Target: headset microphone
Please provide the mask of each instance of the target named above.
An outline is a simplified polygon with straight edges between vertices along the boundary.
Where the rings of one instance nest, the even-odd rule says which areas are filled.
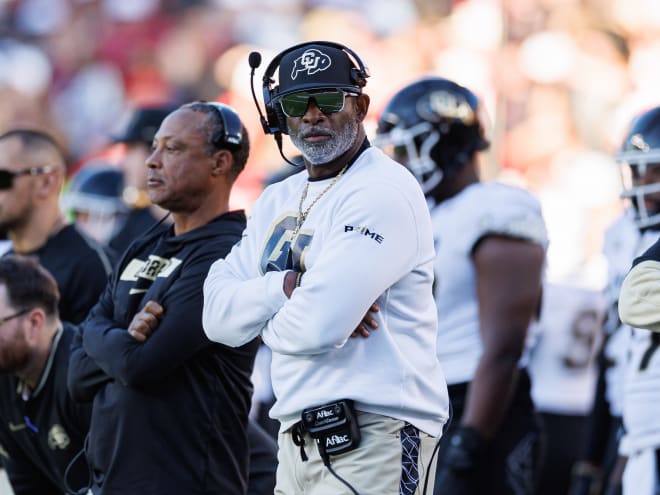
[[[261,63],[262,58],[260,53],[255,51],[256,52],[251,52],[249,55],[249,64],[251,68],[255,69],[259,67]]]
[[[295,167],[299,167],[299,165],[286,158],[283,152],[282,133],[279,127],[271,127],[268,120],[264,116],[258,103],[254,89],[254,74],[256,69],[260,66],[262,58],[259,52],[254,51],[249,54],[248,60],[251,71],[250,77],[251,91],[255,105],[259,114],[261,124],[265,134],[273,134],[281,157],[288,163]]]
[[[256,69],[260,66],[262,58],[259,52],[254,51],[249,54],[248,62],[251,68],[250,81],[251,87],[251,91],[255,105],[258,111],[262,127],[265,134],[270,134],[271,130],[266,119],[263,114],[259,106],[254,89],[254,74]]]

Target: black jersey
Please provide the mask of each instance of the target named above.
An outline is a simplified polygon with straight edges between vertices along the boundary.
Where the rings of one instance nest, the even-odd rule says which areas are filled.
[[[93,414],[86,454],[93,472],[95,494],[104,495],[134,493],[145,495],[182,494],[241,494],[245,492],[248,468],[247,423],[252,388],[250,377],[258,344],[255,340],[237,349],[213,343],[206,338],[202,328],[203,283],[210,266],[217,259],[225,256],[239,239],[245,224],[245,214],[234,212],[222,215],[205,226],[176,237],[171,226],[158,228],[150,235],[132,244],[124,255],[99,301],[83,324],[82,336],[74,345],[68,385],[79,400],[93,400]],[[153,334],[144,342],[135,341],[126,330],[133,317],[151,299],[164,306],[164,314]]]
[[[97,301],[107,282],[115,257],[113,252],[105,249],[99,244],[79,231],[75,225],[69,224],[47,239],[46,243],[38,249],[30,253],[20,253],[27,255],[36,255],[41,263],[53,276],[57,282],[60,293],[59,314],[61,320],[79,324],[84,319],[91,308]]]
[[[67,374],[71,342],[76,329],[68,323],[63,323],[63,329],[55,335],[49,357],[37,386],[29,396],[23,396],[21,382],[13,375],[0,375],[0,453],[15,495],[52,495],[65,493],[64,476],[67,466],[78,453],[82,451],[91,416],[91,404],[74,403],[67,390]],[[69,485],[74,489],[88,484],[88,469],[83,457],[73,463],[68,479]]]

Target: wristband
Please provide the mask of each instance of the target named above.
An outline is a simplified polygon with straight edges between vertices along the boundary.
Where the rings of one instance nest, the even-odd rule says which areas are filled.
[[[297,272],[294,284],[294,287],[300,287],[303,274],[302,272]]]

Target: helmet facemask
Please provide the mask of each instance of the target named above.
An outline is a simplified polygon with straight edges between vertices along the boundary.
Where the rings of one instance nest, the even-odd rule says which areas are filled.
[[[648,151],[633,150],[620,152],[616,155],[616,159],[620,166],[623,186],[621,197],[630,200],[636,212],[634,221],[639,229],[660,228],[660,149],[652,149]]]
[[[420,184],[425,194],[430,192],[442,181],[444,174],[431,157],[431,151],[440,139],[440,133],[428,122],[423,121],[407,129],[403,126],[394,126],[387,132],[379,134],[375,139],[374,144],[382,149],[389,156],[409,169]]]
[[[395,160],[407,167],[417,179],[427,197],[436,199],[446,193],[451,187],[449,182],[469,164],[476,152],[487,148],[488,144],[483,123],[485,115],[477,97],[468,89],[449,80],[435,77],[427,77],[416,81],[398,91],[390,100],[383,111],[379,120],[375,144],[381,147]]]
[[[61,206],[68,211],[78,227],[91,237],[103,244],[107,244],[123,225],[126,220],[129,209],[123,198],[124,185],[123,174],[113,166],[100,165],[88,164],[75,174],[68,188],[61,196]]]

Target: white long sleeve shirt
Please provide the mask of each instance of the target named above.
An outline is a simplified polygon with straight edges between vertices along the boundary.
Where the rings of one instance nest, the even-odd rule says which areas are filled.
[[[255,204],[242,239],[225,259],[218,260],[211,268],[204,285],[203,326],[209,339],[236,347],[260,335],[273,352],[271,370],[276,402],[270,415],[281,421],[283,431],[300,419],[301,410],[339,399],[354,399],[357,409],[401,419],[432,435],[439,435],[449,413],[446,383],[436,356],[437,316],[432,293],[434,250],[429,211],[418,184],[409,172],[374,147],[364,151],[337,182],[324,193],[312,207],[297,237],[292,239],[302,192],[309,177],[305,171],[267,188]],[[374,315],[379,327],[367,338],[349,338],[374,301],[381,309]],[[283,291],[283,281],[288,268],[304,272],[302,283],[288,300]],[[310,182],[303,211],[327,188],[333,178]]]

